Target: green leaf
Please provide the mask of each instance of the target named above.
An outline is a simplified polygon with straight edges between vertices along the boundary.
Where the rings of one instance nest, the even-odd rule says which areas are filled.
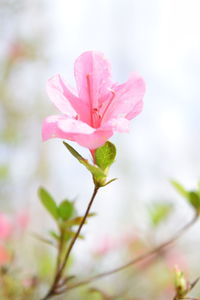
[[[65,146],[76,159],[82,164],[90,171],[94,178],[95,182],[100,183],[105,182],[106,178],[106,175],[102,169],[97,166],[93,165],[92,165],[84,158],[71,146],[68,143],[64,142],[63,143]]]
[[[149,211],[151,222],[153,226],[158,226],[161,222],[165,221],[171,212],[172,210],[172,205],[169,203],[155,203],[150,207]]]
[[[65,142],[63,142],[63,143],[68,150],[77,160],[83,164],[85,163],[83,162],[87,163],[87,160],[82,157],[72,146]]]
[[[171,181],[172,184],[176,189],[179,193],[180,194],[188,200],[189,204],[191,204],[198,214],[199,212],[200,214],[200,197],[199,184],[198,186],[198,190],[196,191],[189,191],[185,190],[185,189],[182,185],[175,181]]]
[[[181,299],[187,295],[188,291],[188,286],[187,281],[183,272],[178,269],[176,270],[175,271],[175,283],[176,295],[175,299],[178,298],[176,299]]]
[[[41,187],[40,189],[39,187],[38,194],[42,204],[55,220],[58,220],[59,217],[58,210],[56,203],[52,197],[45,189]]]
[[[200,198],[200,180],[197,185],[198,189],[198,194]]]
[[[111,183],[117,180],[119,178],[114,178],[110,180],[103,185],[104,186],[106,186]]]
[[[197,192],[193,191],[190,191],[189,194],[189,201],[191,205],[196,209],[194,210],[200,211],[200,197]]]
[[[34,233],[31,233],[32,236],[38,240],[49,245],[54,246],[55,246],[53,242],[50,240],[38,234],[33,232]]]
[[[96,163],[101,169],[105,170],[114,162],[116,155],[116,149],[115,145],[108,141],[104,144],[104,145],[96,149],[95,153],[95,157]]]
[[[82,216],[78,216],[74,218],[67,221],[67,223],[66,223],[68,227],[77,226],[75,225],[80,225],[83,220],[83,217]],[[86,225],[87,221],[88,218],[96,216],[96,213],[89,213],[85,222]]]
[[[171,180],[171,183],[180,195],[188,199],[188,193],[187,191],[181,184],[174,180]]]
[[[49,231],[49,233],[51,236],[52,237],[56,240],[58,241],[60,238],[60,237],[57,233],[53,231]]]
[[[85,163],[84,164],[89,171],[96,177],[94,178],[102,178],[106,177],[106,175],[103,171],[103,170],[96,166],[92,165],[87,162]]]
[[[0,165],[0,180],[2,180],[7,179],[7,178],[9,174],[9,169],[7,165]]]
[[[92,299],[97,300],[102,300],[109,299],[110,297],[102,291],[96,288],[91,288],[90,290],[89,288],[89,293],[90,293],[94,294],[92,298]]]
[[[67,232],[66,230],[64,237],[65,241],[68,241],[76,235],[76,232],[74,232],[70,230],[68,230]],[[78,238],[83,240],[84,239],[84,235],[80,234],[79,233]]]
[[[60,217],[63,221],[65,221],[71,218],[74,213],[75,209],[74,208],[74,204],[71,202],[67,200],[63,200],[65,201],[62,201],[58,208],[58,212]]]

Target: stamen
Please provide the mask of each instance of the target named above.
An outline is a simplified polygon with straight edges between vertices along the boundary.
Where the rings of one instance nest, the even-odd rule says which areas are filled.
[[[101,116],[99,112],[99,109],[95,108],[93,110],[93,120],[94,128],[98,128],[100,125]]]
[[[80,116],[77,114],[74,119],[79,120],[80,120]]]
[[[101,124],[102,122],[105,117],[106,113],[108,110],[108,109],[110,106],[116,94],[114,90],[110,89],[111,95],[111,97],[105,109],[104,110],[103,115],[102,113]]]
[[[92,100],[91,90],[90,77],[92,75],[88,74],[86,76],[88,91],[89,104],[90,108],[90,120],[92,128],[93,126],[93,111],[92,113],[93,109]]]

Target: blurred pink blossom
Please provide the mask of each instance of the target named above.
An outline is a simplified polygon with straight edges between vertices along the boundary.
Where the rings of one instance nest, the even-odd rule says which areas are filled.
[[[22,230],[26,229],[30,220],[30,217],[28,212],[24,211],[21,212],[17,214],[16,215],[15,220],[16,226],[20,229],[18,230]]]
[[[188,264],[186,256],[179,250],[175,248],[168,250],[165,260],[167,265],[170,270],[173,270],[176,266],[180,267],[180,269],[187,273],[188,269]]]
[[[113,237],[109,236],[105,236],[98,238],[98,241],[99,242],[95,243],[95,247],[93,249],[93,254],[99,256],[101,256],[107,254],[111,251],[116,250],[116,249],[118,246],[118,242]]]
[[[0,213],[0,240],[4,241],[8,239],[15,234],[20,232],[20,233],[27,228],[29,221],[29,214],[26,212],[21,212],[13,215],[12,218],[8,215],[3,213]]]
[[[77,85],[77,92],[68,87],[60,75],[56,75],[49,79],[47,85],[47,92],[54,105],[61,111],[62,115],[55,115],[47,117],[43,123],[42,134],[44,141],[55,137],[74,141],[81,145],[90,149],[96,149],[102,145],[112,136],[114,132],[127,132],[129,129],[129,121],[141,112],[143,104],[143,98],[145,90],[145,85],[143,79],[136,74],[132,74],[125,84],[112,83],[111,78],[111,69],[109,64],[102,54],[98,52],[89,51],[84,53],[76,60],[74,68],[75,77]]]
[[[0,241],[1,239],[3,240],[8,238],[12,235],[13,229],[13,224],[9,217],[6,215],[2,213],[0,213]]]
[[[0,266],[4,265],[10,262],[11,258],[11,256],[7,249],[2,245],[0,243]]]
[[[25,55],[25,48],[23,44],[19,41],[13,41],[9,46],[9,55],[11,59],[16,60],[24,57]]]

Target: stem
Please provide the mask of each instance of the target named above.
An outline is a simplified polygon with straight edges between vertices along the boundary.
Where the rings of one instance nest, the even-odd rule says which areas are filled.
[[[72,249],[78,237],[85,222],[90,211],[90,209],[92,205],[98,191],[99,187],[95,186],[93,193],[87,208],[81,223],[73,239],[72,239],[66,254],[64,258],[63,263],[60,268],[59,273],[62,273],[67,262]]]
[[[70,286],[69,285],[67,289],[63,289],[63,292],[66,292],[68,290],[74,289],[74,288],[88,284],[94,281],[107,276],[118,272],[123,270],[148,258],[159,253],[160,251],[170,245],[174,242],[181,237],[181,235],[185,233],[197,220],[199,216],[198,214],[195,214],[194,218],[188,223],[179,230],[172,238],[153,249],[139,256],[125,264],[112,270],[101,273],[87,279],[78,283],[76,283]]]
[[[64,241],[64,235],[63,228],[60,228],[59,226],[60,236],[58,247],[58,252],[56,265],[56,269],[57,271],[60,267],[62,258],[63,251]]]
[[[56,290],[57,290],[57,286],[63,274],[63,272],[68,261],[70,254],[77,239],[86,220],[89,213],[94,200],[99,189],[99,187],[97,186],[95,186],[92,195],[85,213],[80,225],[79,226],[77,231],[75,235],[71,241],[69,245],[68,249],[63,259],[63,261],[64,262],[60,263],[60,250],[59,252],[59,256],[57,260],[57,270],[52,284],[48,292],[45,297],[40,300],[46,300],[53,296],[58,294]]]
[[[185,298],[178,298],[178,300],[200,300],[199,298],[187,297]]]

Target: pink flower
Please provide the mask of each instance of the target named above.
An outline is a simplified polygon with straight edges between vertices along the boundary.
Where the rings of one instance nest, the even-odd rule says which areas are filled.
[[[16,213],[15,219],[16,227],[19,227],[20,231],[21,231],[25,230],[28,226],[28,224],[30,220],[30,216],[28,212],[26,211],[23,211],[19,212],[17,215]]]
[[[27,228],[29,221],[30,218],[28,212],[20,212],[10,217],[7,215],[3,213],[0,213],[0,243],[1,241],[5,241],[7,240],[17,233],[21,233]]]
[[[47,117],[43,124],[42,135],[44,141],[55,137],[74,141],[81,145],[90,149],[96,149],[102,145],[112,136],[114,132],[127,132],[129,128],[129,120],[133,118],[141,112],[143,103],[142,100],[145,89],[144,80],[135,74],[131,75],[127,82],[123,84],[112,83],[111,78],[110,66],[101,53],[90,51],[84,53],[76,60],[74,69],[77,86],[77,92],[68,87],[60,75],[56,75],[48,80],[47,88],[47,92],[51,100],[57,108],[61,111],[62,115],[56,115]]]
[[[102,256],[107,254],[112,251],[110,250],[115,250],[118,246],[118,245],[117,241],[113,238],[105,235],[106,236],[99,237],[98,239],[98,243],[96,240],[95,244],[95,248],[93,249],[93,253],[98,256]]]
[[[0,245],[0,267],[10,262],[11,258],[11,256],[7,249],[2,245]]]
[[[5,214],[1,213],[0,214],[0,240],[4,240],[10,237],[12,234],[14,227],[13,229],[13,225],[11,221]]]

